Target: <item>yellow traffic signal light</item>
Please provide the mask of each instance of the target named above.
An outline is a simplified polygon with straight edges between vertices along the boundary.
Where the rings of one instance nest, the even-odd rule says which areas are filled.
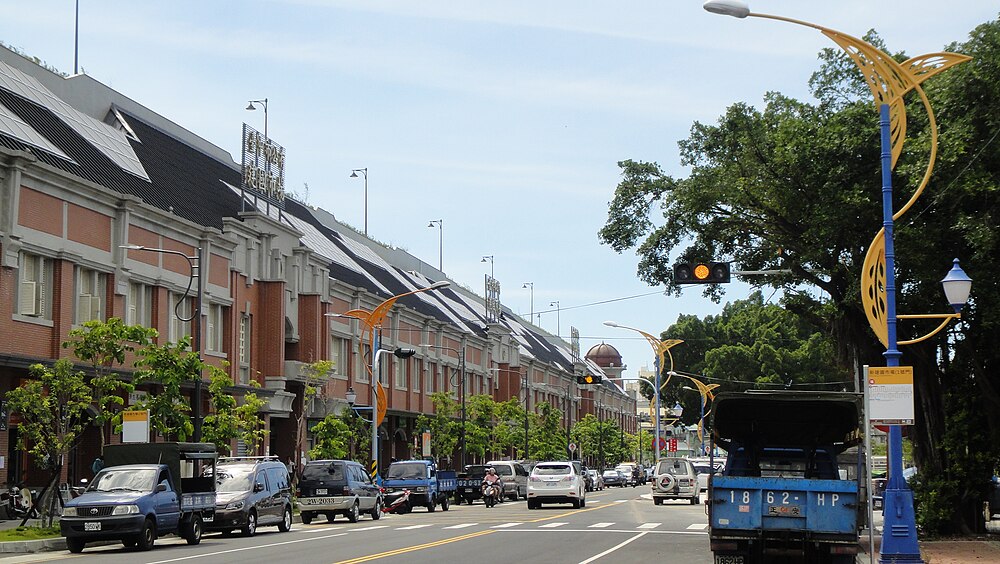
[[[674,283],[679,285],[682,284],[703,284],[728,283],[731,281],[730,266],[728,262],[712,262],[710,263],[679,263],[674,266]]]

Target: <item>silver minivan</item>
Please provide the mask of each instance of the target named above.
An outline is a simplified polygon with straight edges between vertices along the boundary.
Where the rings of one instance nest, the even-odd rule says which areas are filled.
[[[505,496],[515,501],[520,498],[527,499],[527,487],[528,473],[520,463],[512,461],[491,461],[486,464],[495,469],[504,484],[504,492]]]

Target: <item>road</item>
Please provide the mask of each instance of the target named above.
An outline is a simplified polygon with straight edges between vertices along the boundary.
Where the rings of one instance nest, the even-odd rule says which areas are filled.
[[[547,505],[538,510],[528,510],[525,501],[506,502],[488,510],[483,504],[452,506],[448,512],[419,509],[405,516],[388,515],[376,522],[364,517],[354,525],[339,517],[333,524],[320,519],[307,526],[297,522],[290,533],[280,533],[273,527],[264,527],[252,538],[206,535],[199,546],[189,546],[182,540],[171,537],[160,538],[151,552],[126,551],[121,545],[88,547],[80,556],[64,552],[17,556],[1,560],[6,564],[68,560],[83,564],[91,562],[105,564],[230,563],[359,564],[363,562],[463,562],[488,563],[535,562],[587,564],[594,562],[646,562],[711,563],[704,506],[677,501],[654,507],[647,486],[634,488],[614,488],[588,494],[586,508],[574,509],[569,505]]]

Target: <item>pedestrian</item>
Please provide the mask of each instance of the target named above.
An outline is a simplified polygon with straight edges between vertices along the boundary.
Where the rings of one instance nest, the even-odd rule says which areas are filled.
[[[92,463],[91,468],[95,476],[100,470],[104,468],[105,464],[103,455],[98,455]]]

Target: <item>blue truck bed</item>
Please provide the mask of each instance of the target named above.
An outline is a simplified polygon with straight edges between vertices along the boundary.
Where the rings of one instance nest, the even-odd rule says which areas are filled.
[[[711,526],[716,533],[723,535],[728,531],[805,531],[816,534],[839,534],[854,535],[857,529],[858,485],[857,481],[804,479],[798,478],[772,478],[725,476],[715,476],[713,480]]]

